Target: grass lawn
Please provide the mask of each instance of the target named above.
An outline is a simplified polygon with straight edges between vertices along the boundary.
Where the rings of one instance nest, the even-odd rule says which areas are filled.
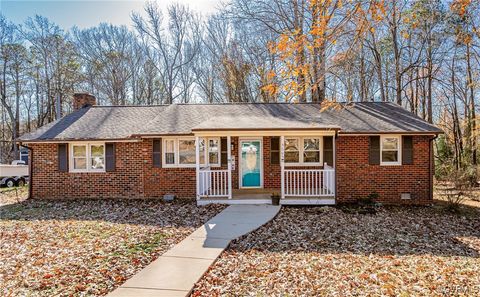
[[[64,201],[29,201],[17,202],[16,197],[12,197],[12,192],[1,188],[0,197],[0,296],[72,296],[105,295],[181,240],[224,207],[219,206],[197,207],[194,202],[178,202],[167,204],[157,201],[135,200],[86,200]]]
[[[375,214],[361,214],[347,209],[328,207],[284,207],[275,219],[256,231],[233,242],[196,286],[191,296],[384,296],[480,296],[480,210],[466,205],[459,214],[445,212],[439,205],[432,207],[383,207]]]

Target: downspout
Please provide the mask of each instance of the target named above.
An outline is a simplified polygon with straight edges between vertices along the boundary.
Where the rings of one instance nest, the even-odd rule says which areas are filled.
[[[29,185],[28,198],[26,199],[32,199],[33,195],[32,194],[33,172],[33,161],[34,157],[33,148],[26,146],[21,143],[19,143],[20,146],[25,148],[29,150],[30,154],[29,155],[28,163],[29,169]]]
[[[433,184],[434,164],[434,160],[433,145],[433,141],[439,136],[437,135],[436,135],[432,138],[430,138],[429,143],[430,158],[429,171],[429,180],[430,200],[434,201],[433,200]]]
[[[335,204],[337,204],[338,198],[337,200],[338,195],[337,178],[337,146],[338,130],[336,130],[335,133],[335,135],[332,142],[334,151],[333,153],[334,157],[333,163],[334,171],[334,181],[335,185],[334,187],[335,191],[335,195],[334,200],[335,198]]]

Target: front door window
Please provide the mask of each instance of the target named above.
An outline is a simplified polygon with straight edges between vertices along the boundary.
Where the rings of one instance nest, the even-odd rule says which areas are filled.
[[[261,141],[257,140],[247,141],[243,140],[241,143],[241,165],[242,183],[242,187],[261,187]]]

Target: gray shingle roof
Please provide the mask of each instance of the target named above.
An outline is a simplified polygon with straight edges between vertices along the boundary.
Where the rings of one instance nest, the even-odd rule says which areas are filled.
[[[262,129],[266,130],[279,129],[336,129],[343,133],[441,133],[442,131],[394,103],[374,102],[363,102],[349,105],[343,104],[344,108],[334,108],[322,110],[320,104],[296,104],[274,103],[234,104],[179,104],[155,106],[96,106],[79,110],[40,128],[34,132],[20,137],[18,141],[67,140],[86,140],[97,139],[105,140],[124,139],[144,135],[186,134],[201,130],[253,130]]]

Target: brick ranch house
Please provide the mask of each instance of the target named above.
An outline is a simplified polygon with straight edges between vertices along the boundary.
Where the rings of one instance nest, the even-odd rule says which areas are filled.
[[[31,198],[52,199],[75,198],[160,198],[169,193],[181,198],[195,198],[198,204],[219,203],[235,204],[246,203],[271,203],[270,195],[275,192],[281,195],[281,204],[333,204],[353,201],[377,192],[380,202],[394,204],[424,204],[432,201],[433,151],[432,141],[442,131],[394,103],[370,102],[343,104],[343,108],[322,109],[319,104],[256,103],[242,104],[178,104],[154,106],[96,106],[95,96],[87,94],[74,94],[74,112],[18,139],[20,143],[30,149],[31,167]]]

